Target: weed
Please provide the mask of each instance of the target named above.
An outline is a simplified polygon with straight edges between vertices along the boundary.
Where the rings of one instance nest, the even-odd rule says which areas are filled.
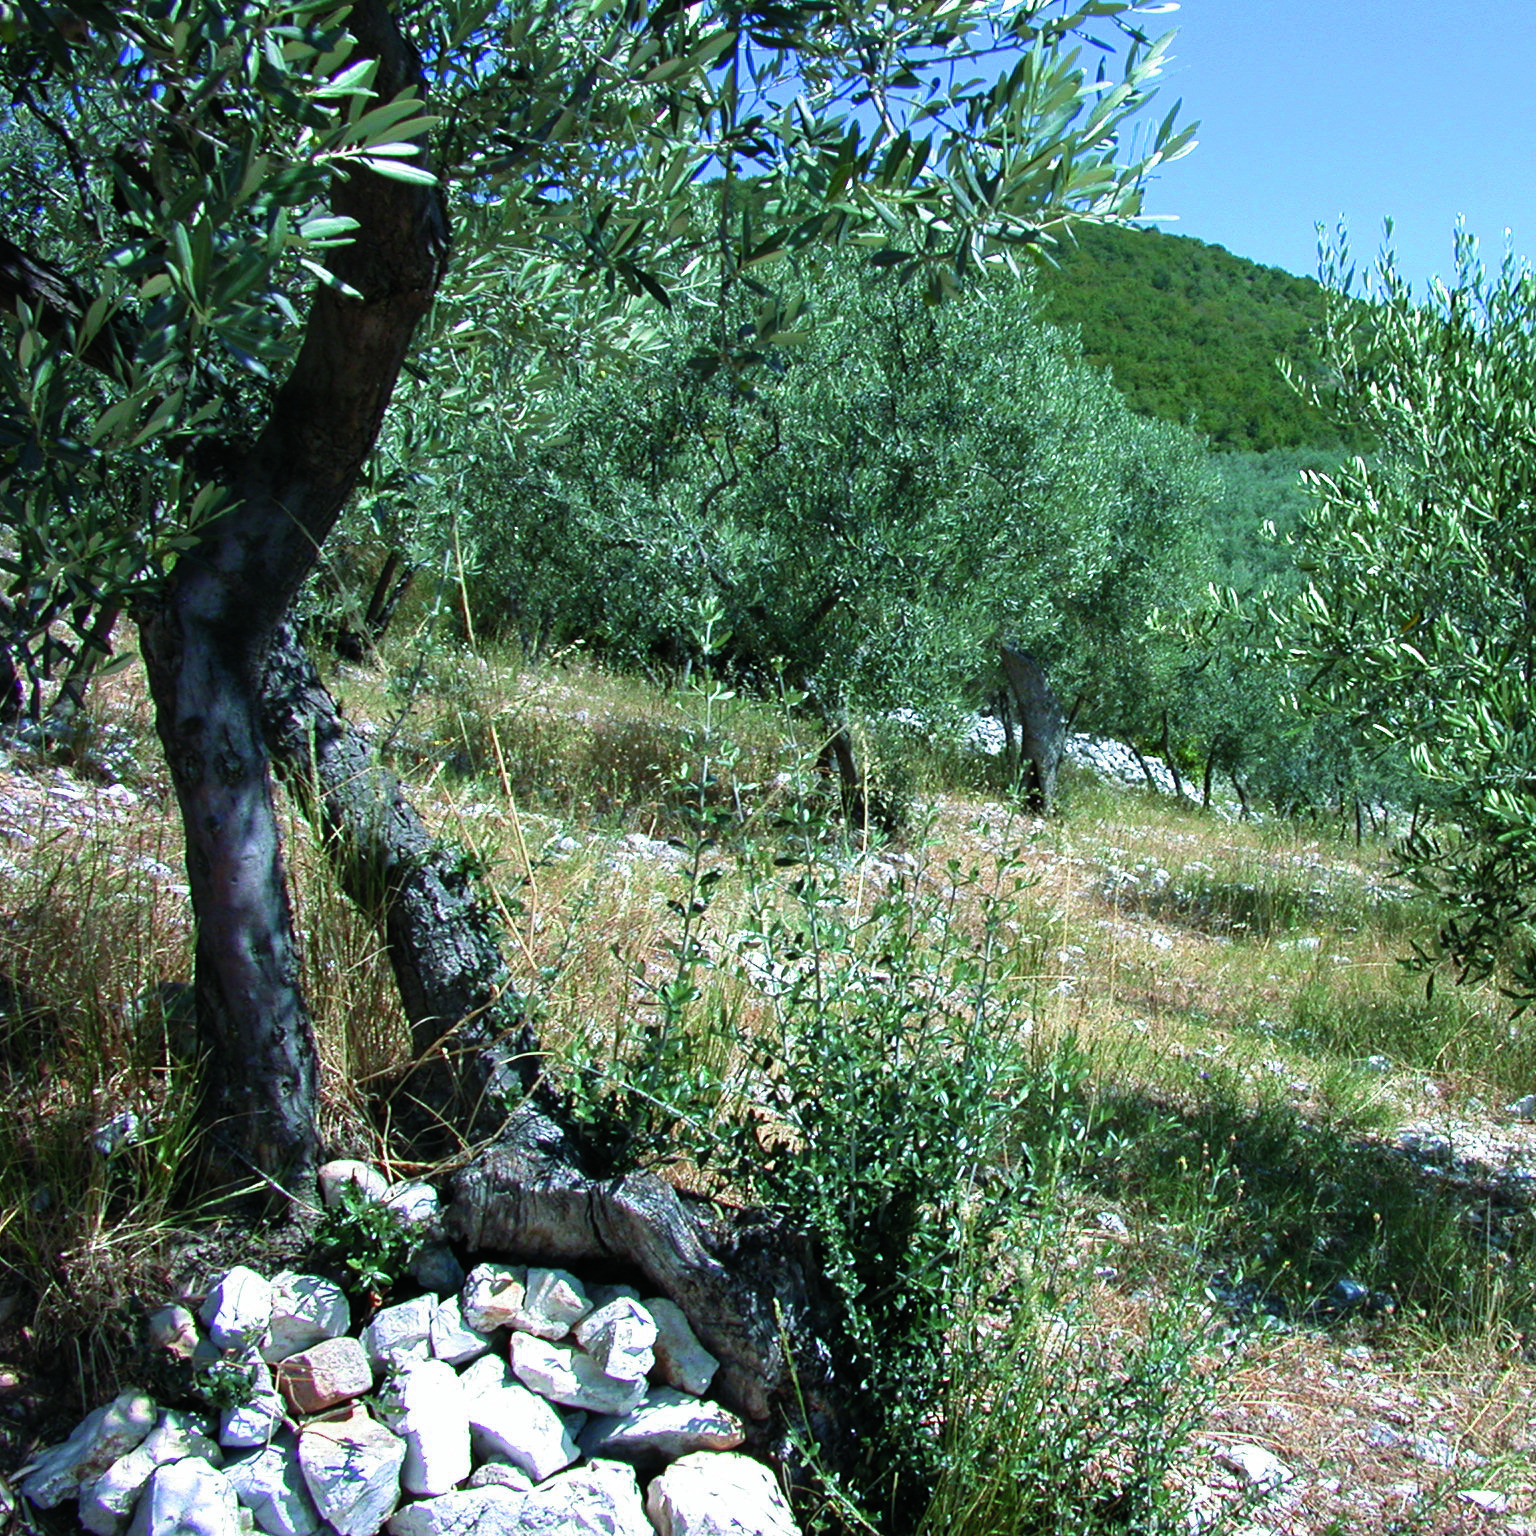
[[[417,1240],[408,1221],[398,1210],[372,1197],[354,1184],[346,1181],[336,1191],[335,1203],[327,1209],[316,1229],[315,1242],[320,1251],[346,1271],[355,1292],[379,1298],[389,1293],[405,1272],[409,1256]]]

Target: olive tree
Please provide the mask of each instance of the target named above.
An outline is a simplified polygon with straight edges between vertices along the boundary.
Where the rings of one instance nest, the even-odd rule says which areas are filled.
[[[1139,37],[1135,4],[944,1],[747,7],[591,0],[235,0],[153,0],[49,6],[21,0],[0,9],[7,185],[15,188],[0,235],[0,491],[9,650],[25,664],[59,616],[84,605],[126,603],[137,622],[162,742],[183,820],[197,933],[196,989],[227,1171],[247,1165],[290,1189],[307,1182],[316,1160],[315,1053],[302,992],[269,773],[274,759],[311,753],[353,890],[373,894],[424,1056],[462,1028],[484,1088],[523,1046],[512,983],[472,894],[434,852],[396,786],[375,771],[294,642],[284,619],[359,481],[403,367],[483,377],[473,357],[495,332],[566,347],[570,320],[591,295],[619,346],[640,304],[666,304],[670,270],[759,288],[751,342],[770,346],[795,308],[757,275],[769,258],[823,241],[866,241],[895,252],[900,275],[939,294],[989,251],[1020,251],[1074,218],[1134,214],[1146,172],[1189,145],[1169,120],[1129,158],[1120,137],[1157,76],[1164,46]],[[731,225],[698,226],[688,186],[702,174],[760,175]],[[1089,78],[1075,40],[1091,20],[1131,34],[1122,79]],[[514,364],[489,400],[515,434],[538,425],[511,391],[535,386]]]
[[[1309,588],[1281,617],[1288,647],[1310,671],[1313,690],[1383,742],[1401,745],[1439,793],[1433,822],[1399,847],[1405,873],[1444,903],[1438,938],[1416,954],[1421,965],[1450,961],[1463,977],[1488,975],[1507,961],[1509,987],[1523,1004],[1536,995],[1536,730],[1531,705],[1536,676],[1536,275],[1510,252],[1492,274],[1482,265],[1474,239],[1457,229],[1454,278],[1418,300],[1396,270],[1389,243],[1361,296],[1351,293],[1353,271],[1342,239],[1324,253],[1331,290],[1324,341],[1332,382],[1316,394],[1344,425],[1362,429],[1380,449],[1331,473],[1309,473],[1312,500],[1298,544]]]

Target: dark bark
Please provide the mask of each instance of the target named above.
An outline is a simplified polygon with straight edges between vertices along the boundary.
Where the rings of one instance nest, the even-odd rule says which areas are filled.
[[[1037,814],[1047,814],[1054,808],[1060,762],[1065,749],[1066,729],[1064,717],[1041,664],[1033,657],[1006,644],[998,647],[1004,673],[1018,713],[1020,729],[1020,764],[1027,808]]]
[[[500,924],[493,910],[478,898],[461,854],[432,836],[394,777],[377,763],[371,747],[344,720],[291,625],[282,625],[269,653],[264,689],[263,722],[267,745],[279,776],[323,834],[328,855],[347,895],[379,924],[412,1033],[417,1064],[401,1089],[401,1098],[417,1107],[405,1126],[419,1135],[444,1126],[466,1137],[493,1134],[538,1079],[540,1055],[500,946]]]
[[[827,734],[818,755],[818,766],[824,773],[835,769],[838,781],[840,810],[845,823],[852,832],[862,830],[868,825],[868,805],[863,778],[845,714],[823,708],[820,712]]]
[[[43,335],[51,340],[63,335],[73,339],[73,328],[84,315],[89,305],[78,286],[59,267],[28,252],[0,234],[0,303],[13,310],[23,304],[32,312]],[[127,350],[120,325],[108,322],[81,352],[83,361],[111,375],[120,375]]]
[[[376,437],[407,348],[440,278],[447,240],[441,200],[434,190],[389,180],[359,169],[334,186],[332,211],[358,221],[352,243],[335,254],[331,268],[360,298],[318,289],[293,370],[275,395],[267,423],[227,481],[236,503],[180,560],[167,590],[136,613],[156,715],[186,831],[189,877],[197,925],[198,1016],[209,1048],[213,1115],[221,1126],[222,1171],[233,1174],[246,1161],[289,1189],[308,1182],[318,1151],[314,1098],[316,1068],[309,1020],[301,991],[260,711],[260,688],[269,645],[352,489]],[[348,16],[361,58],[379,58],[376,88],[385,100],[422,79],[421,69],[383,0],[359,0]]]
[[[834,1469],[857,1453],[860,1406],[856,1383],[838,1376],[835,1363],[849,1355],[840,1331],[844,1308],[809,1238],[791,1223],[758,1210],[732,1210],[682,1192],[644,1171],[606,1180],[590,1176],[566,1131],[528,1106],[516,1114],[505,1137],[456,1174],[445,1221],[470,1253],[497,1253],[537,1263],[598,1265],[675,1301],[721,1365],[712,1391],[755,1424],[753,1439],[763,1449],[774,1410],[803,1427]]]

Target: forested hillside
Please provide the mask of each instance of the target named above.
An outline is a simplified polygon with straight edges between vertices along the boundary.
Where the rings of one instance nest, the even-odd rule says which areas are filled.
[[[1315,353],[1309,335],[1323,318],[1323,291],[1317,282],[1234,256],[1221,247],[1187,237],[1128,227],[1084,226],[1059,247],[1056,267],[1043,267],[1039,279],[1047,319],[1079,330],[1084,359],[1109,369],[1137,412],[1197,427],[1217,448],[1256,450],[1341,444],[1338,429],[1296,397],[1276,365],[1282,355],[1304,365]]]

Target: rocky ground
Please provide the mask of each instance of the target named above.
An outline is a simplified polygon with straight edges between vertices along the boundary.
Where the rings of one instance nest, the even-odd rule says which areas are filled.
[[[1406,1319],[1355,1317],[1326,1328],[1307,1318],[1245,1319],[1215,1279],[1210,1314],[1222,1382],[1180,1474],[1192,1511],[1226,1514],[1257,1536],[1319,1536],[1331,1532],[1524,1532],[1536,1523],[1536,1375],[1522,1337],[1489,1338],[1459,1351],[1426,1344]],[[1165,866],[1097,832],[1067,836],[1041,825],[1026,838],[1025,861],[1039,882],[1040,899],[1071,914],[1056,957],[1056,1007],[1068,1013],[1103,987],[1094,946],[1112,942],[1119,959],[1115,985],[1143,1000],[1156,1029],[1159,1004],[1210,984],[1201,978],[1223,949],[1223,937],[1162,917],[1143,900]],[[18,881],[42,845],[112,841],[127,872],[174,900],[186,893],[166,835],[168,806],[152,779],[129,785],[42,764],[18,752],[0,763],[0,879]],[[1431,1076],[1395,1073],[1388,1062],[1382,1069],[1397,1108],[1390,1128],[1374,1133],[1431,1192],[1461,1192],[1470,1209],[1528,1202],[1536,1171],[1534,1105],[1485,1103]],[[8,1478],[78,1414],[79,1363],[38,1358],[28,1347],[26,1300],[0,1280],[0,1420],[6,1433]],[[222,1240],[204,1235],[174,1244],[163,1301],[210,1284],[249,1237],[232,1230]],[[612,837],[614,865],[672,857],[668,845],[636,834]],[[1104,1317],[1134,1324],[1135,1307],[1118,1295],[1112,1261],[1099,1282]],[[571,829],[567,855],[589,848],[593,834]],[[1106,1228],[1084,1235],[1102,1253]],[[1305,1106],[1311,1085],[1299,1081],[1293,1096]]]

